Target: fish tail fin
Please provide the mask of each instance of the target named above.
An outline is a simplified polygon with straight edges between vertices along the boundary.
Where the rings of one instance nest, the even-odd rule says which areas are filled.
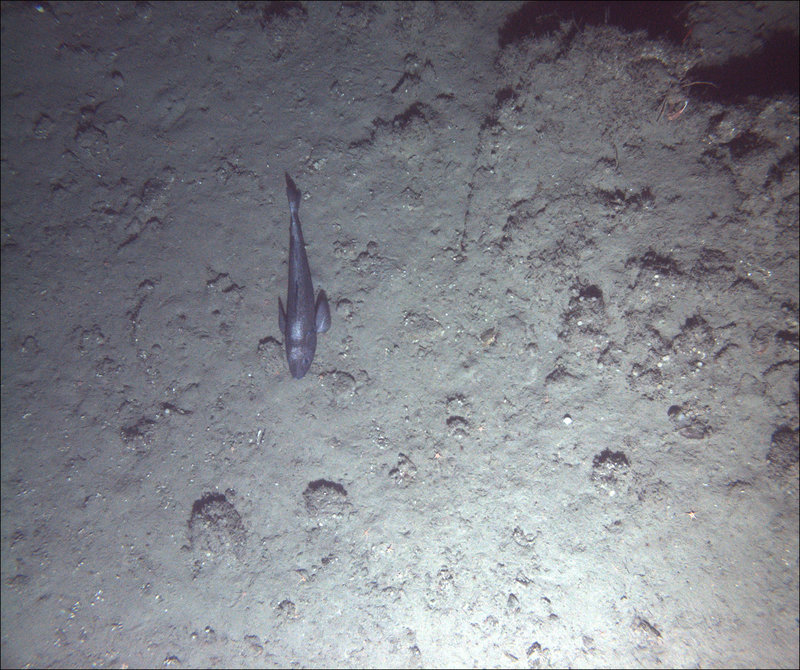
[[[292,215],[296,215],[299,209],[301,193],[294,182],[288,174],[288,171],[285,175],[287,187],[287,195]]]

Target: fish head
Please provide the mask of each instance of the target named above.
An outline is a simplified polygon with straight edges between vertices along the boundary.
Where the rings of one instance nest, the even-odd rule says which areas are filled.
[[[287,349],[287,360],[290,371],[292,375],[295,379],[300,379],[306,374],[310,367],[314,357],[316,342],[316,332],[299,341],[290,343]]]

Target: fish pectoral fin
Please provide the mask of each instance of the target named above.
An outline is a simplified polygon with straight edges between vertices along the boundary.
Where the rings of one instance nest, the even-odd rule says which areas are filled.
[[[323,333],[328,331],[331,325],[331,317],[329,305],[324,290],[320,290],[317,298],[315,311],[316,323],[316,329],[318,333]]]
[[[279,304],[279,328],[281,332],[285,337],[286,334],[286,314],[280,298],[278,298]]]

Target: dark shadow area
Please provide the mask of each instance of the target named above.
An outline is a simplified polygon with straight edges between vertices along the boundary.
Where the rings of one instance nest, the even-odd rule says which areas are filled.
[[[710,82],[716,86],[693,86],[691,90],[692,97],[707,100],[716,100],[723,103],[740,102],[749,96],[768,97],[785,94],[798,95],[798,61],[800,57],[798,46],[798,35],[788,30],[773,34],[765,43],[762,49],[746,56],[738,56],[718,65],[708,66],[696,66],[687,72],[684,82]]]
[[[682,42],[687,34],[685,2],[651,2],[643,3],[621,2],[593,2],[587,1],[549,2],[528,2],[509,16],[498,32],[499,47],[503,48],[528,37],[539,37],[557,29],[562,21],[572,20],[580,30],[585,26],[608,25],[616,26],[627,32],[646,30],[650,38],[664,38],[677,44]]]

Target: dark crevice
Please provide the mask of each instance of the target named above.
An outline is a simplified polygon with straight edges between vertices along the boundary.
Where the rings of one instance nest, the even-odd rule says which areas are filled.
[[[686,2],[600,2],[582,1],[560,2],[528,2],[509,16],[497,33],[500,49],[529,37],[540,37],[558,30],[562,21],[572,21],[580,29],[586,26],[609,25],[618,27],[627,32],[646,30],[650,38],[664,38],[676,44],[682,43],[688,32]]]
[[[736,56],[721,64],[709,66],[698,65],[688,71],[684,79],[687,83],[696,82],[709,82],[715,86],[692,86],[691,93],[693,98],[719,101],[724,104],[740,102],[749,96],[755,96],[767,98],[783,94],[798,95],[798,82],[799,76],[798,61],[800,57],[797,34],[789,31],[783,31],[774,34],[764,42],[763,47],[756,52],[743,56]]]

